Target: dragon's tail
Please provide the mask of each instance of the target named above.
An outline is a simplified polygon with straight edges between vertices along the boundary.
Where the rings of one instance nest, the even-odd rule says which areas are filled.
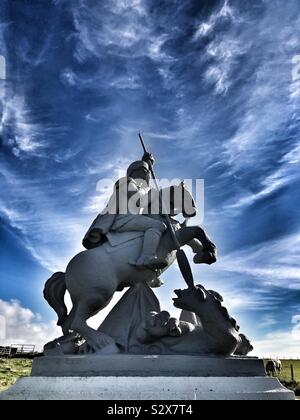
[[[68,316],[68,311],[64,299],[67,288],[66,287],[65,273],[59,272],[56,273],[46,282],[44,292],[44,298],[55,311],[58,316],[58,321],[57,326],[63,326]]]

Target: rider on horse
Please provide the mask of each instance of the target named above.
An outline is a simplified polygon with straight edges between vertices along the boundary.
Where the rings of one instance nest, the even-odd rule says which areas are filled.
[[[169,201],[164,195],[165,190],[160,190],[156,183],[152,167],[153,157],[147,153],[142,161],[138,161],[129,166],[126,177],[119,180],[115,185],[111,199],[103,212],[98,216],[85,236],[83,243],[87,251],[78,253],[69,263],[65,273],[56,273],[46,284],[44,294],[45,298],[58,315],[58,323],[62,328],[64,337],[54,342],[54,347],[59,346],[71,332],[77,341],[79,336],[84,339],[91,352],[114,352],[119,350],[110,334],[101,331],[97,331],[88,325],[87,321],[106,307],[116,292],[140,284],[151,284],[157,277],[157,271],[170,267],[177,258],[180,269],[190,290],[195,290],[194,282],[188,260],[181,248],[186,245],[190,246],[195,254],[194,262],[200,264],[213,264],[216,260],[216,248],[203,229],[199,226],[187,226],[176,221],[171,217],[181,214],[185,217],[192,217],[196,210],[193,199],[187,209],[185,198],[183,207],[176,198],[187,195],[193,198],[183,185],[169,187],[170,197]],[[67,290],[70,294],[73,304],[72,311],[68,311],[64,298]],[[127,245],[113,248],[112,240],[119,239],[120,235]],[[159,205],[159,212],[148,210],[153,204]],[[150,186],[151,175],[156,188],[153,192]],[[164,234],[168,228],[170,234]],[[140,238],[144,236],[142,245]],[[133,318],[141,316],[134,314]],[[171,208],[167,208],[168,201]],[[112,259],[111,252],[115,253]]]
[[[83,240],[83,244],[86,249],[92,249],[102,244],[106,236],[110,232],[145,232],[144,241],[141,255],[134,264],[138,269],[149,268],[153,270],[164,269],[167,265],[167,261],[157,258],[157,250],[163,234],[167,229],[166,225],[160,217],[142,215],[143,211],[149,204],[149,198],[151,193],[150,178],[151,180],[150,165],[154,164],[153,156],[149,154],[145,154],[142,161],[137,161],[131,164],[127,171],[127,176],[118,180],[115,185],[113,194],[106,208],[96,219]]]

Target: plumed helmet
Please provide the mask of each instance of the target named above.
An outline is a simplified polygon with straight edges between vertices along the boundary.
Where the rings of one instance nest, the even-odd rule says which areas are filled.
[[[135,161],[137,162],[132,163],[129,167],[127,171],[127,176],[128,178],[132,177],[133,172],[139,169],[144,168],[149,172],[149,165],[144,161]]]

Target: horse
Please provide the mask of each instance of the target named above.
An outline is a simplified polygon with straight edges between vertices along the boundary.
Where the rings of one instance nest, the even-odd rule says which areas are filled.
[[[143,235],[131,233],[109,233],[105,243],[95,248],[81,252],[70,261],[65,272],[56,273],[47,281],[44,291],[44,297],[58,315],[58,325],[61,326],[65,337],[71,333],[76,334],[84,339],[90,348],[96,353],[116,352],[117,350],[114,346],[114,340],[109,336],[88,326],[87,321],[106,307],[111,301],[116,292],[140,283],[151,284],[157,277],[157,273],[149,269],[140,270],[129,262],[139,257],[143,242]],[[171,218],[177,241],[181,246],[190,245],[195,254],[194,262],[209,264],[216,262],[216,247],[201,227],[197,226],[190,227],[180,223],[172,217]],[[162,272],[169,268],[175,262],[178,249],[169,230],[164,233],[158,249],[158,257],[166,261],[166,268]],[[68,313],[64,297],[68,290],[73,304],[72,310]],[[164,215],[152,216],[165,221]],[[176,209],[176,216],[180,211],[185,214],[185,209]],[[189,194],[186,189],[185,194]],[[174,216],[173,212],[170,216]]]

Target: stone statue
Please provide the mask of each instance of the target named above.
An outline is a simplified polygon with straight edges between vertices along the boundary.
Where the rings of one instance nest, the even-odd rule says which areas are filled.
[[[245,357],[253,349],[248,339],[243,335],[239,333],[239,327],[236,322],[222,305],[221,296],[213,291],[208,291],[202,286],[198,286],[193,289],[179,290],[175,291],[177,296],[174,300],[174,305],[178,308],[182,308],[183,312],[179,320],[171,316],[169,312],[161,310],[159,302],[149,286],[141,283],[130,288],[111,312],[99,328],[99,332],[110,335],[112,341],[110,349],[120,353],[136,354],[171,355],[190,355],[205,356],[209,355],[220,356],[228,356],[243,351]],[[46,350],[60,349],[63,354],[93,354],[94,350],[87,342],[83,343],[80,336],[71,334],[64,339],[60,339],[46,346]],[[182,319],[189,319],[187,322]]]
[[[108,234],[106,242],[95,248],[83,252],[74,257],[67,267],[66,273],[56,273],[47,283],[45,289],[45,298],[58,314],[59,318],[58,325],[62,326],[63,332],[67,336],[70,330],[77,332],[94,348],[95,352],[100,351],[112,342],[110,338],[103,334],[96,332],[87,325],[87,320],[95,315],[109,304],[115,292],[127,287],[131,287],[140,282],[145,283],[150,283],[158,277],[158,272],[146,267],[142,270],[132,265],[132,260],[139,260],[144,239],[143,235],[125,232],[121,233],[117,232]],[[215,247],[200,227],[183,227],[178,223],[174,222],[179,243],[183,246],[195,240],[199,241],[197,249],[197,258],[202,255],[209,254],[211,259],[200,259],[201,263],[211,264],[215,259]],[[169,232],[164,232],[157,251],[159,260],[165,260],[168,268],[176,261],[176,250]],[[64,299],[64,294],[68,289],[74,306],[70,314],[68,314]],[[195,249],[195,243],[190,245]]]
[[[56,273],[46,283],[44,293],[45,298],[58,315],[58,325],[62,327],[63,336],[45,346],[45,354],[107,354],[118,353],[149,354],[154,353],[163,354],[230,355],[237,351],[241,354],[249,350],[250,343],[239,334],[239,328],[222,305],[223,298],[216,292],[207,290],[202,286],[195,286],[191,269],[187,258],[180,248],[185,245],[189,245],[195,254],[194,260],[196,264],[213,264],[216,260],[216,248],[200,226],[188,227],[186,223],[180,224],[174,217],[182,213],[185,218],[191,218],[198,214],[193,198],[183,183],[170,187],[168,207],[163,192],[158,189],[153,169],[154,157],[147,152],[141,137],[145,153],[143,159],[130,165],[127,171],[127,176],[117,181],[112,195],[107,206],[95,220],[82,241],[87,250],[75,256],[68,265],[65,273]],[[176,291],[177,296],[173,304],[184,311],[179,321],[167,312],[161,310],[159,303],[151,288],[161,286],[160,275],[174,263],[176,258],[188,287],[188,290]],[[99,328],[95,330],[88,325],[87,321],[107,306],[116,292],[121,291],[126,288],[130,288]],[[69,314],[64,299],[67,290],[70,294],[73,306]],[[179,205],[175,194],[189,198]],[[149,209],[154,205],[160,212],[153,214]],[[151,176],[157,189],[151,188]],[[192,203],[187,210],[186,203]]]
[[[75,256],[67,266],[66,272],[55,273],[46,283],[43,296],[58,315],[58,324],[62,329],[62,336],[44,346],[44,357],[34,359],[31,377],[22,379],[10,390],[0,395],[0,399],[55,400],[126,400],[175,400],[219,400],[294,400],[294,394],[283,388],[276,379],[266,377],[264,362],[256,358],[245,358],[253,348],[248,338],[242,334],[236,320],[230,316],[219,293],[200,285],[196,285],[190,263],[182,247],[187,245],[193,250],[195,264],[214,264],[217,258],[216,248],[202,228],[198,226],[188,226],[187,221],[198,213],[192,195],[183,183],[160,190],[153,170],[154,158],[147,151],[142,138],[140,137],[145,153],[143,159],[129,166],[126,176],[117,181],[107,207],[98,216],[83,239],[84,251]],[[174,306],[182,311],[179,319],[163,309],[153,289],[162,285],[161,275],[176,261],[187,287],[175,291]],[[115,294],[124,290],[123,295],[96,330],[88,325],[88,320],[107,306]],[[69,312],[65,300],[66,291],[70,294],[73,306]],[[176,218],[179,214],[185,216],[182,224]],[[188,200],[177,200],[178,196]],[[273,362],[272,367],[278,366]]]

